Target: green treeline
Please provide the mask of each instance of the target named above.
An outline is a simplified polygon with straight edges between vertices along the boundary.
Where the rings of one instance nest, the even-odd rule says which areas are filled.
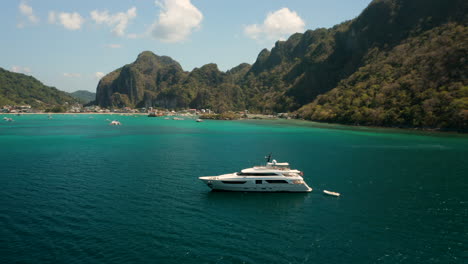
[[[7,105],[30,105],[34,108],[39,109],[43,109],[64,104],[66,102],[70,104],[77,102],[75,98],[71,97],[68,93],[61,91],[53,87],[46,86],[33,77],[24,74],[11,72],[0,68],[0,106]]]
[[[353,124],[386,126],[466,129],[468,117],[468,87],[466,82],[467,46],[468,27],[452,23],[425,32],[417,37],[412,37],[388,51],[375,48],[369,52],[367,64],[359,69],[349,77],[341,81],[337,87],[326,93],[317,97],[312,103],[302,107],[298,112],[301,117],[312,120]]]

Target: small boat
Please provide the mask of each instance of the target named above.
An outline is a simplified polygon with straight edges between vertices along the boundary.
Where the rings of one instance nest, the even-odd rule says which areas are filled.
[[[7,117],[3,117],[3,120],[7,121],[9,118]]]
[[[120,121],[114,120],[109,124],[112,125],[121,125],[121,123],[119,122]]]
[[[323,190],[323,194],[324,193],[331,196],[339,197],[340,195],[340,193],[330,191],[326,190]]]
[[[196,122],[203,122],[203,120],[201,119],[196,119]]]

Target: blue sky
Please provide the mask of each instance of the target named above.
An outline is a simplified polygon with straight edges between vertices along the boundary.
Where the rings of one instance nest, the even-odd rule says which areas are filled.
[[[371,0],[218,0],[93,0],[68,1],[58,0],[6,0],[1,3],[0,29],[2,33],[0,44],[0,67],[13,71],[32,75],[47,85],[53,86],[65,91],[88,90],[94,92],[101,76],[117,68],[134,61],[140,52],[149,50],[159,55],[169,56],[176,60],[188,71],[208,63],[216,63],[221,70],[225,71],[244,62],[253,63],[262,48],[271,48],[277,39],[285,39],[293,33],[321,27],[329,27],[358,16]]]

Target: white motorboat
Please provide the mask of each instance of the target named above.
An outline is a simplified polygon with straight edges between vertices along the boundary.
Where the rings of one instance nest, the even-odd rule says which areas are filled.
[[[203,119],[196,119],[196,122],[203,122]]]
[[[119,122],[120,121],[114,120],[109,124],[112,125],[121,125],[121,123]]]
[[[214,191],[229,191],[252,192],[310,192],[313,190],[306,183],[303,178],[303,174],[300,170],[290,169],[289,163],[279,163],[274,160],[270,163],[271,155],[268,155],[266,166],[258,166],[241,170],[241,172],[220,175],[218,176],[210,176],[198,177]]]

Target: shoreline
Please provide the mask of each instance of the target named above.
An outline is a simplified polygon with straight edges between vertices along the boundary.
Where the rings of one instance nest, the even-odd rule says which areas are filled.
[[[230,120],[224,120],[210,119],[208,120],[221,121],[243,121],[247,120],[252,121],[301,121],[305,123],[311,124],[315,124],[319,127],[326,128],[333,128],[338,129],[337,126],[341,126],[345,129],[354,129],[356,130],[373,129],[392,130],[404,132],[404,131],[411,132],[424,132],[438,134],[467,135],[468,131],[463,131],[452,129],[430,128],[406,127],[377,126],[369,126],[357,125],[338,123],[331,123],[302,119],[290,118],[292,119],[279,118],[271,115],[254,114],[250,117]],[[86,112],[84,113],[20,113],[19,116],[24,115],[107,115],[130,116],[148,116],[148,113],[106,113]],[[9,115],[18,116],[18,113],[0,113],[0,115]],[[185,116],[195,118],[200,115]],[[171,115],[176,117],[185,115]],[[160,116],[163,117],[170,117],[168,116]]]

